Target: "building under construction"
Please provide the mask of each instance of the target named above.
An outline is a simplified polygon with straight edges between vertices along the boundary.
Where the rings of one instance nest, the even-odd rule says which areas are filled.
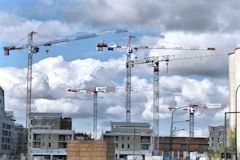
[[[73,139],[74,135],[74,131],[72,129],[72,119],[70,118],[62,118],[62,114],[60,113],[32,113],[29,117],[30,125],[29,124],[28,155],[29,159],[41,159],[52,160],[55,158],[62,159],[66,159],[67,157],[67,141]]]
[[[150,128],[150,124],[146,123],[134,122],[126,123],[128,122],[111,122],[111,131],[108,131],[104,133],[102,138],[108,142],[113,142],[115,146],[115,159],[119,159],[124,158],[122,159],[127,159],[127,156],[134,155],[141,155],[143,159],[147,156],[151,156],[152,154],[152,145],[151,147],[152,137],[151,139],[153,132]]]

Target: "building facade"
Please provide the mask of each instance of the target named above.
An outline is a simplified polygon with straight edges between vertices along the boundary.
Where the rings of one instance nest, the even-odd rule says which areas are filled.
[[[28,157],[30,157],[30,159],[42,159],[47,160],[60,159],[64,160],[67,159],[67,142],[68,140],[72,140],[74,137],[74,131],[70,130],[72,129],[72,122],[71,118],[62,118],[62,114],[60,113],[32,113],[29,117],[29,121],[30,123],[29,127],[28,146]]]
[[[196,137],[159,137],[159,146],[160,156],[167,156],[175,158],[173,159],[178,159],[185,158],[189,157],[191,153],[203,154],[206,155],[208,151],[209,146],[208,142],[208,138]]]
[[[215,152],[220,150],[224,148],[224,137],[225,133],[224,130],[224,126],[209,126],[209,149]]]
[[[27,144],[28,146],[27,142],[28,132],[27,128],[24,128],[23,125],[19,124],[14,124],[14,131],[15,129],[14,136],[15,137],[14,140],[13,144],[14,146],[14,151],[15,153],[13,157],[13,160],[18,160],[22,158],[23,157],[27,157]]]
[[[125,159],[130,155],[140,155],[144,158],[147,156],[151,156],[152,154],[152,149],[151,145],[152,140],[151,139],[153,131],[150,128],[150,124],[146,123],[133,122],[129,123],[123,122],[111,122],[111,131],[109,131],[105,132],[102,136],[103,139],[109,142],[113,142],[115,146],[115,159],[119,159],[123,158]]]
[[[14,155],[15,151],[14,145],[15,139],[14,133],[15,133],[14,127],[14,123],[15,119],[12,111],[5,111],[4,91],[0,86],[0,157],[5,157],[3,158],[9,159]]]

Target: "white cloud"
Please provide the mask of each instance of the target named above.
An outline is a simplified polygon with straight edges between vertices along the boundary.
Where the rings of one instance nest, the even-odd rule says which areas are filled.
[[[90,119],[92,118],[92,94],[88,94],[88,100],[84,93],[72,94],[66,92],[66,88],[84,88],[98,86],[112,86],[108,84],[113,84],[119,86],[126,86],[119,79],[124,78],[125,76],[124,60],[121,58],[104,62],[92,59],[77,60],[66,62],[61,56],[44,59],[33,65],[33,84],[32,88],[33,98],[33,111],[50,112],[61,112],[72,115],[75,118],[79,118],[83,120]],[[161,121],[170,119],[171,114],[168,110],[168,106],[174,104],[177,106],[190,104],[195,100],[195,102],[204,103],[211,100],[216,96],[226,98],[227,94],[225,94],[226,88],[220,82],[207,79],[198,80],[189,77],[173,76],[163,76],[160,80],[160,86],[167,88],[178,87],[177,93],[161,90],[160,101],[160,117]],[[4,88],[6,95],[6,108],[13,110],[16,112],[25,111],[26,79],[25,80],[26,69],[6,68],[0,68],[0,73],[1,73],[7,76],[1,77],[0,84]],[[99,106],[99,121],[110,121],[118,119],[125,119],[125,93],[119,92],[120,93],[101,94],[104,98],[98,102]],[[152,124],[152,99],[153,95],[151,90],[146,92],[132,92],[132,106],[131,119],[135,121],[146,121]],[[132,77],[132,86],[143,87],[148,86],[152,87],[152,76],[146,76],[144,72],[139,72],[138,75]],[[211,118],[198,115],[198,120]],[[176,118],[183,116],[180,114],[176,114]]]
[[[1,28],[0,38],[4,41],[8,41],[18,43],[23,40],[24,37],[26,42],[27,42],[27,34],[33,31],[37,32],[39,34],[38,39],[38,41],[43,40],[49,40],[49,36],[51,40],[56,35],[60,36],[64,36],[69,35],[75,33],[80,30],[80,29],[76,27],[60,21],[58,20],[51,20],[45,21],[35,20],[33,19],[31,20],[24,17],[21,17],[17,15],[4,12],[0,12],[0,30]]]
[[[224,123],[224,118],[225,112],[228,112],[229,110],[229,106],[225,106],[222,110],[219,111],[214,114],[214,120],[217,121],[223,121]]]
[[[65,99],[52,100],[44,99],[36,99],[34,103],[35,108],[36,106],[36,111],[39,112],[56,112],[69,113],[73,113],[77,111],[78,111],[78,107],[73,105],[72,103]]]
[[[118,106],[110,106],[106,111],[107,114],[109,114],[113,115],[118,116],[122,114],[125,114],[125,108],[122,107],[122,106],[116,105]]]

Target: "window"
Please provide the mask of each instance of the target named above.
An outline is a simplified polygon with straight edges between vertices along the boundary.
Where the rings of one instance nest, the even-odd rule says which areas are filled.
[[[116,141],[118,141],[118,136],[115,137]]]
[[[118,143],[116,143],[115,146],[115,148],[118,148]]]
[[[124,141],[124,136],[122,136],[122,141]]]
[[[122,150],[124,148],[124,144],[122,144]]]
[[[180,151],[179,157],[182,158],[183,156],[183,151]]]
[[[127,140],[130,141],[130,136],[129,137],[128,135]]]
[[[174,151],[174,157],[177,158],[178,156],[178,151]]]
[[[170,144],[164,144],[164,148],[166,149],[170,149]]]
[[[147,144],[141,144],[141,150],[148,150],[149,149],[149,145]]]
[[[49,142],[48,147],[51,147],[51,143],[50,144]]]
[[[187,144],[181,144],[181,149],[183,150],[187,150]]]
[[[141,136],[141,143],[150,143],[150,136]]]
[[[130,148],[130,144],[128,144],[127,146],[128,150]]]

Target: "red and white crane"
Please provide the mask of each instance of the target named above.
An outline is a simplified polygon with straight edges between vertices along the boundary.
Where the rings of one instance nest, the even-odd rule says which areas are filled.
[[[34,44],[33,41],[33,35],[34,35],[38,33],[34,32],[33,31],[28,34],[28,43],[20,46],[15,46],[15,45],[3,47],[4,51],[4,55],[6,55],[8,56],[12,50],[17,50],[28,49],[28,60],[27,79],[27,86],[26,109],[26,128],[28,125],[28,118],[27,118],[30,114],[31,113],[32,89],[32,58],[35,53],[39,52],[39,47],[42,46],[50,46],[54,44],[63,43],[80,40],[92,38],[100,36],[104,36],[118,33],[127,32],[127,30],[125,29],[117,29],[119,30],[101,32],[77,36],[73,38],[67,38],[55,40],[52,40],[45,42],[37,44]]]
[[[201,109],[199,108],[208,109],[217,109],[226,107],[222,104],[218,103],[210,103],[208,104],[190,104],[185,106],[179,107],[168,107],[169,111],[173,111],[178,109],[182,109],[188,111],[189,113],[189,137],[194,137],[194,114],[196,109]]]
[[[132,39],[135,37],[131,35],[128,38],[128,42],[127,46],[118,45],[114,44],[115,45],[109,45],[105,43],[100,43],[96,45],[97,52],[98,51],[103,51],[103,48],[107,48],[110,52],[111,51],[115,48],[120,48],[127,49],[127,57],[126,64],[127,72],[126,77],[127,75],[126,86],[126,123],[130,123],[131,117],[131,68],[134,67],[134,64],[139,64],[148,63],[152,64],[154,69],[153,88],[153,132],[154,132],[152,145],[154,149],[153,148],[153,153],[154,155],[158,155],[159,147],[159,95],[159,62],[167,62],[167,63],[171,60],[176,60],[181,59],[192,58],[205,57],[210,55],[187,55],[183,54],[173,55],[175,54],[159,56],[152,57],[148,57],[141,60],[137,59],[133,60],[131,59],[131,55],[133,52],[133,50],[146,49],[150,49],[171,50],[185,50],[194,51],[215,51],[215,48],[197,48],[191,47],[189,48],[177,47],[155,46],[151,47],[151,46],[144,45],[136,46],[132,46]]]
[[[183,110],[187,110],[189,113],[189,137],[194,137],[194,116],[195,110],[200,108],[209,109],[216,109],[223,108],[223,105],[221,104],[216,103],[213,103],[209,104],[191,104],[187,105],[185,109]]]

